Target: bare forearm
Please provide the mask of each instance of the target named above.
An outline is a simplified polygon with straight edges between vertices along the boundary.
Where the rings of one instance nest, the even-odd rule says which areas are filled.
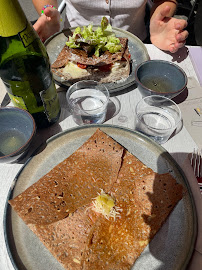
[[[46,5],[52,5],[56,8],[58,8],[58,5],[57,0],[42,0],[44,1],[38,0],[32,0],[33,4],[35,7],[35,8],[39,15],[41,14],[42,8]]]
[[[151,17],[155,16],[163,7],[168,6],[170,7],[170,11],[168,15],[170,17],[171,17],[175,14],[177,6],[177,1],[175,0],[164,0],[160,1],[158,0],[154,0],[154,3],[151,10]]]

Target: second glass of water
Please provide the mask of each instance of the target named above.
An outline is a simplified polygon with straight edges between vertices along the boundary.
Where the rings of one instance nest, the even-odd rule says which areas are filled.
[[[72,114],[74,120],[78,125],[91,124],[100,124],[104,122],[106,117],[107,107],[109,100],[109,92],[105,85],[99,83],[95,81],[89,80],[84,80],[76,83],[71,86],[68,90],[66,95],[68,104]]]
[[[140,100],[136,107],[136,121],[135,125],[137,130],[146,135],[158,143],[161,144],[165,143],[170,137],[177,127],[181,120],[181,112],[178,106],[175,102],[168,98],[162,96],[156,95],[152,95],[144,98]]]

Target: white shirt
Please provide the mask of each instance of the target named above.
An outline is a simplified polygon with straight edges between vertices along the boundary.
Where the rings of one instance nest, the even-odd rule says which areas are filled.
[[[142,40],[146,39],[146,29],[144,20],[145,14],[145,6],[148,0],[66,0],[66,18],[64,26],[66,28],[71,26],[72,27],[87,25],[91,22],[95,25],[99,25],[103,16],[106,16],[113,27],[121,28],[130,32],[134,34]]]

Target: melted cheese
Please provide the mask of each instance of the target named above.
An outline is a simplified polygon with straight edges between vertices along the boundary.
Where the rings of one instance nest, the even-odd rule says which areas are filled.
[[[112,66],[111,71],[112,73],[116,73],[119,69],[122,69],[126,67],[126,62],[124,61],[117,61],[119,62],[114,62]]]
[[[106,218],[108,219],[113,216],[114,220],[116,216],[120,214],[119,213],[118,211],[122,210],[121,209],[117,207],[115,207],[115,202],[113,198],[110,195],[106,194],[102,189],[101,194],[100,194],[94,199],[93,203],[92,208],[95,212],[100,213]]]
[[[73,79],[75,79],[89,74],[87,70],[85,69],[83,69],[77,66],[77,64],[70,61],[69,61],[67,65],[64,67],[63,72],[64,75],[68,73]]]
[[[69,61],[65,67],[64,67],[62,72],[64,76],[68,74],[69,75],[70,75],[72,79],[82,78],[82,77],[90,75],[90,71],[89,73],[88,69],[83,69],[77,66],[77,64],[73,62]],[[120,69],[124,69],[126,66],[126,62],[124,61],[120,61],[113,63],[111,70],[111,76],[115,75]],[[95,70],[97,70],[96,68]],[[104,72],[103,73],[104,75]]]

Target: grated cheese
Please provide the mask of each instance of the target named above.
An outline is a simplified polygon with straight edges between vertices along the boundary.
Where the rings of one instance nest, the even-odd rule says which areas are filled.
[[[120,212],[122,209],[116,206],[115,205],[115,201],[111,196],[107,194],[102,190],[101,189],[101,193],[93,200],[92,205],[92,210],[103,215],[106,219],[109,219],[111,217],[115,219],[116,217],[120,217]]]

